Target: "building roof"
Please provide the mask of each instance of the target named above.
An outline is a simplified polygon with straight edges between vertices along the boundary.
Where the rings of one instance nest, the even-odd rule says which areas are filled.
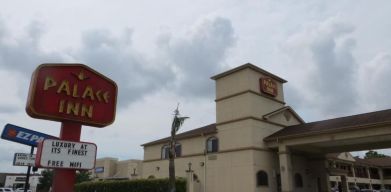
[[[381,157],[377,158],[373,158],[365,159],[360,159],[363,160],[368,164],[377,166],[382,167],[391,167],[391,157]]]
[[[368,166],[387,167],[391,167],[391,157],[382,157],[365,159],[357,157],[353,157],[355,162],[355,164],[367,165]],[[327,154],[326,157],[328,159],[332,159],[346,161],[348,161],[344,159],[340,159],[339,156],[342,153],[329,153],[331,154]]]
[[[189,138],[206,135],[217,133],[216,124],[211,124],[209,125],[195,129],[185,132],[176,135],[176,140],[186,139]],[[170,137],[166,137],[166,138],[161,139],[146,143],[141,145],[142,146],[147,146],[156,144],[167,143],[170,139]]]
[[[266,119],[266,120],[275,115],[281,113],[285,111],[290,111],[293,116],[301,123],[305,123],[305,122],[293,109],[289,106],[286,106],[282,107],[274,111],[267,114],[263,115],[263,118]]]
[[[13,173],[1,172],[0,175],[13,176],[26,176],[26,173]],[[30,176],[41,176],[41,174],[35,173],[30,173]]]
[[[355,115],[326,120],[296,125],[286,127],[283,129],[265,138],[264,141],[271,141],[279,139],[317,134],[322,133],[328,133],[335,132],[352,129],[353,128],[366,127],[376,125],[391,125],[391,109],[387,110],[377,111],[373,112]]]
[[[340,153],[328,153],[327,155],[326,153],[326,158],[329,159],[340,159],[338,157]]]
[[[240,66],[227,71],[216,75],[212,77],[211,78],[211,79],[216,80],[220,78],[224,77],[238,71],[248,68],[250,68],[261,73],[273,78],[278,81],[282,83],[286,83],[287,81],[269,72],[262,69],[257,66],[254,65],[250,63],[246,63],[246,64]]]

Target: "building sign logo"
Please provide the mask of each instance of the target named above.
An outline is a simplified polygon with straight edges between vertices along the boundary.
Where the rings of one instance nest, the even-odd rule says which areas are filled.
[[[264,78],[260,78],[260,84],[261,92],[272,96],[275,97],[278,95],[277,85],[275,81],[273,81],[270,77],[266,77]]]
[[[28,103],[26,109],[27,113],[32,117],[37,118],[60,121],[66,120],[92,126],[101,127],[107,126],[114,121],[117,95],[117,85],[111,80],[90,68],[81,64],[42,64],[37,68],[33,74],[29,94]]]
[[[95,173],[103,173],[104,171],[104,167],[96,167],[95,169]]]
[[[52,139],[56,138],[56,137],[42,133],[31,130],[14,125],[10,124],[6,124],[1,135],[1,138],[23,144],[35,147],[37,147],[39,142],[43,141],[45,139]]]
[[[11,128],[7,130],[9,131],[6,132],[7,137],[11,138],[15,138],[16,137],[18,132],[15,130],[15,129]]]

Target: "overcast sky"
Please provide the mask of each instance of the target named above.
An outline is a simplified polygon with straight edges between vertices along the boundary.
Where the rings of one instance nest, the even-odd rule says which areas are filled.
[[[179,101],[181,114],[192,117],[184,123],[182,132],[215,122],[214,83],[209,77],[229,69],[250,62],[287,80],[284,87],[286,100],[306,122],[391,108],[391,85],[388,78],[391,74],[391,1],[385,0],[368,1],[360,0],[311,1],[247,0],[206,0],[192,1],[176,0],[156,1],[146,0],[142,1],[122,0],[105,1],[101,0],[65,1],[39,0],[32,1],[2,0],[0,4],[0,126],[10,123],[56,136],[60,129],[60,123],[30,118],[25,111],[26,98],[32,71],[41,63],[84,63],[116,81],[119,87],[118,109],[115,123],[105,128],[83,127],[81,140],[96,143],[98,147],[98,158],[108,156],[123,159],[143,159],[143,150],[141,144],[169,135],[173,111]],[[30,147],[0,139],[0,172],[24,172],[26,167],[12,167],[12,161],[14,152],[29,152]]]

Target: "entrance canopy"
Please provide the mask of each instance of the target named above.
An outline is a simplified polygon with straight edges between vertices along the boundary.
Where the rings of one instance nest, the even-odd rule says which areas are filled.
[[[341,152],[365,150],[391,148],[391,109],[387,110],[373,112],[350,116],[320,121],[289,126],[265,138],[264,141],[268,147],[277,149],[282,145],[291,149],[292,152],[298,152],[314,154],[320,154]]]

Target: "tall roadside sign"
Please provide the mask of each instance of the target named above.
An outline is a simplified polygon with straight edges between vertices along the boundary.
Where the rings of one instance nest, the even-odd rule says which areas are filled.
[[[62,122],[67,121],[75,123],[99,127],[103,127],[111,124],[115,118],[117,86],[113,81],[84,65],[80,64],[42,64],[37,68],[33,74],[30,87],[28,101],[26,109],[27,113],[32,117],[42,119],[53,120]]]
[[[41,64],[34,72],[32,76],[27,104],[26,111],[31,117],[35,118],[58,121],[62,122],[59,140],[75,142],[75,144],[80,143],[81,125],[87,125],[97,127],[104,127],[111,124],[115,120],[115,115],[117,99],[117,86],[115,82],[87,66],[82,64]],[[74,192],[73,188],[75,181],[75,170],[80,168],[66,167],[67,169],[59,167],[55,169],[52,188],[54,192]],[[43,148],[38,147],[38,151],[41,151],[40,158],[49,156],[54,158],[52,151],[48,151]],[[37,156],[36,163],[42,165],[39,161]]]

